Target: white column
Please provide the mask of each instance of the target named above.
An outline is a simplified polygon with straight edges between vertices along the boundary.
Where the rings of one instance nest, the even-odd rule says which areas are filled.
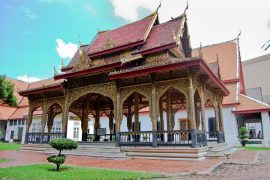
[[[262,122],[263,130],[264,142],[264,146],[266,146],[270,147],[270,124],[268,112],[262,112],[261,114]]]

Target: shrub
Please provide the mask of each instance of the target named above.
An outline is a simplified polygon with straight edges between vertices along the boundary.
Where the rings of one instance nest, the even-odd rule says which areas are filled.
[[[240,133],[239,137],[241,141],[242,146],[244,147],[248,141],[248,132],[247,128],[243,127],[240,128]]]
[[[56,156],[54,155],[47,158],[48,162],[49,162],[53,163],[57,165],[57,171],[59,171],[60,165],[64,163],[66,158],[66,156],[61,154],[62,151],[64,150],[68,150],[77,149],[78,145],[77,142],[74,141],[70,139],[60,138],[62,139],[55,139],[49,142],[49,143],[52,147],[53,148],[59,151],[58,155]]]

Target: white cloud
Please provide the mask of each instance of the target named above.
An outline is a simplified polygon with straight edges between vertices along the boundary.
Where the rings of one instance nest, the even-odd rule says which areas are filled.
[[[138,19],[138,10],[139,8],[143,8],[148,9],[153,11],[158,7],[159,1],[155,0],[133,0],[111,0],[111,4],[112,3],[114,7],[114,11],[115,15],[123,18],[126,20],[130,21],[134,21]]]
[[[268,25],[270,17],[269,11],[270,1],[266,0],[257,1],[253,0],[248,1],[246,0],[221,0],[217,1],[211,0],[189,0],[189,8],[187,12],[188,22],[191,39],[192,47],[198,47],[201,41],[203,45],[206,45],[226,41],[236,38],[240,28],[242,32],[240,39],[240,44],[242,60],[244,60],[267,53],[261,49],[262,45],[268,40],[270,39],[270,29]],[[145,8],[154,11],[157,7],[160,1],[148,0],[110,0],[114,7],[114,11],[115,15],[130,21],[134,21],[138,19],[138,8]],[[168,21],[171,17],[175,17],[181,14],[184,10],[186,6],[186,1],[180,0],[163,0],[159,13],[161,22]]]
[[[22,13],[27,17],[30,19],[36,19],[39,17],[35,14],[34,13],[32,10],[33,9],[29,9],[31,8],[21,6],[21,8],[20,6],[18,10]]]
[[[60,38],[56,39],[57,44],[56,49],[56,50],[58,54],[61,58],[72,58],[77,50],[77,45],[70,42],[66,43],[61,39]]]
[[[32,77],[25,75],[21,75],[23,76],[18,76],[17,79],[20,80],[27,82],[33,82],[41,80],[40,78],[36,77]]]

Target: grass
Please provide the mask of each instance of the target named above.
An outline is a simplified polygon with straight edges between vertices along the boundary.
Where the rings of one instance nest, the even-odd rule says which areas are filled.
[[[21,146],[20,144],[10,143],[0,143],[0,150],[20,150]]]
[[[111,180],[126,179],[124,180],[133,179],[144,179],[164,177],[164,176],[156,174],[145,173],[137,172],[122,171],[118,170],[102,169],[91,168],[72,166],[61,166],[59,171],[55,170],[56,165],[46,164],[38,164],[40,165],[19,166],[15,167],[1,168],[0,175],[0,179],[8,179],[29,180],[33,180],[40,179],[38,180],[53,179],[61,180],[78,179],[82,180],[85,179],[94,179],[96,180],[101,179]]]
[[[268,147],[263,147],[249,146],[245,146],[244,149],[247,150],[270,150],[270,148]]]
[[[0,163],[7,162],[11,161],[8,159],[1,159],[0,157]]]

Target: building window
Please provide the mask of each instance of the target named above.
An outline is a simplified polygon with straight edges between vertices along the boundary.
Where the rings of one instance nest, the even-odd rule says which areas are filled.
[[[9,125],[12,126],[13,126],[13,120],[11,120],[10,122],[9,120]]]
[[[18,125],[21,125],[21,120],[18,120]]]
[[[18,125],[17,124],[17,120],[14,120],[14,126]]]
[[[20,125],[25,125],[25,120],[22,120],[22,124]]]
[[[73,136],[74,139],[78,139],[79,135],[79,128],[78,127],[74,127]]]
[[[212,117],[208,119],[208,128],[209,132],[213,132],[216,131],[216,118],[214,117]]]

